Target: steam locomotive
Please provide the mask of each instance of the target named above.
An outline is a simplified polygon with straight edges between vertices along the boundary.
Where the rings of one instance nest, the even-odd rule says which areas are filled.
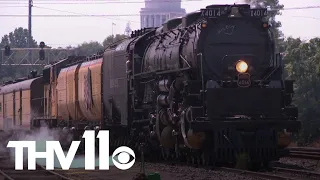
[[[0,125],[4,130],[16,126],[27,129],[36,129],[44,122],[51,128],[60,128],[73,133],[75,140],[81,139],[84,130],[93,129],[97,130],[105,129],[110,130],[110,142],[112,147],[127,145],[139,152],[140,143],[144,143],[145,154],[153,155],[160,154],[163,159],[180,158],[205,164],[223,162],[235,162],[240,154],[244,153],[250,156],[251,161],[260,163],[278,159],[280,157],[279,150],[287,145],[286,138],[280,138],[279,133],[285,136],[286,131],[297,132],[301,126],[298,120],[298,109],[292,104],[293,90],[293,81],[283,79],[283,64],[280,53],[276,53],[274,36],[267,20],[268,9],[254,9],[246,4],[232,5],[211,5],[196,12],[190,13],[185,16],[168,20],[161,27],[140,29],[132,32],[131,37],[112,44],[104,52],[88,57],[71,56],[44,68],[41,76],[34,72],[29,78],[17,80],[2,86],[0,92]]]

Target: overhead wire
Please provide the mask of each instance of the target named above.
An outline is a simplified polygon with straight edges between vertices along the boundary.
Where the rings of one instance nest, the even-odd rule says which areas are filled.
[[[271,11],[274,10],[278,10],[282,11],[285,10],[283,11],[289,10],[293,10],[308,9],[316,9],[320,8],[320,5],[314,5],[316,6],[311,6],[297,7],[292,7],[280,9],[271,9]]]
[[[78,13],[67,11],[60,10],[56,9],[48,8],[37,6],[34,5],[34,7],[51,10],[57,11],[71,13],[76,15],[73,15],[36,15],[31,15],[34,17],[112,17],[129,16],[140,16],[140,14],[118,14],[114,15],[100,14],[86,14]],[[320,6],[309,6],[305,7],[297,7],[291,8],[277,9],[279,10],[290,10],[307,9],[319,9],[320,7]],[[0,17],[25,17],[29,15],[25,15],[7,14],[0,14]],[[269,11],[275,11],[276,9],[273,9]]]
[[[106,18],[111,20],[124,21],[128,21],[130,20],[121,19],[109,18],[112,17],[119,17],[136,16],[140,16],[140,14],[114,14],[110,15],[106,14],[86,14],[75,12],[67,11],[56,9],[43,7],[35,5],[33,5],[33,7],[41,9],[45,9],[54,11],[63,12],[69,13],[74,15],[52,15],[48,14],[36,15],[31,15],[34,17],[55,17],[59,18],[64,17],[101,17]],[[268,11],[274,11],[278,10],[283,11],[290,10],[311,9],[316,9],[320,8],[320,6],[306,6],[304,7],[296,7],[277,9],[268,9]],[[112,3],[125,3],[129,2],[133,3],[137,3],[139,1],[131,1],[133,0],[128,1],[100,0],[92,0],[89,2],[95,2]],[[27,17],[28,15],[7,14],[0,14],[0,17]],[[312,19],[319,20],[320,18],[316,17],[295,16],[291,16],[293,17],[306,18]],[[156,3],[173,2],[177,1],[176,2],[180,1],[183,2],[183,0],[164,0]],[[28,7],[26,6],[19,6],[15,5],[17,6],[0,6],[0,8],[13,7]],[[72,1],[74,2],[88,2],[88,0],[74,0]],[[201,0],[184,0],[186,2],[199,1],[203,1]],[[52,0],[39,0],[36,2],[43,1],[48,1],[52,2]],[[13,2],[13,1],[17,2],[17,0],[6,0],[6,2],[10,1]],[[129,21],[132,22],[138,23],[140,22],[134,21]],[[4,0],[0,0],[0,5],[2,1]],[[73,0],[68,0],[66,1],[71,1]],[[149,2],[153,2],[155,1],[151,1]]]
[[[136,16],[140,16],[140,14],[120,14],[116,15],[98,14],[86,14],[67,11],[60,10],[56,9],[48,8],[37,6],[39,4],[65,4],[70,2],[71,1],[72,3],[70,4],[89,4],[95,4],[99,2],[103,4],[118,3],[116,4],[123,3],[145,3],[145,1],[135,1],[129,0],[125,1],[103,0],[94,0],[90,1],[86,0],[73,0],[73,1],[69,0],[63,1],[63,3],[54,2],[51,0],[38,0],[35,2],[33,2],[33,7],[44,9],[52,10],[55,11],[71,13],[72,15],[66,14],[68,15],[53,15],[49,14],[43,15],[32,15],[32,17],[54,17],[58,18],[69,17],[101,17],[113,20],[125,21],[129,21],[128,20],[111,18],[109,17],[121,17]],[[152,1],[148,2],[149,3],[164,3],[169,2],[167,3],[178,2],[188,2],[203,1],[201,0],[164,0],[156,2]],[[0,17],[28,17],[28,15],[14,14],[0,14]],[[9,3],[15,2],[20,2],[22,1],[12,0]],[[0,5],[3,4],[3,0],[0,0]],[[41,1],[47,1],[47,3],[41,3]],[[140,23],[136,21],[135,21],[131,21],[129,22]],[[6,4],[9,2],[7,0],[5,4]],[[26,3],[26,1],[23,2]]]
[[[131,1],[133,0],[125,1],[103,1],[95,0],[89,1],[85,1],[81,0],[77,1],[72,1],[68,0],[64,1],[43,1],[39,0],[32,3],[35,4],[76,4],[80,5],[89,4],[124,4],[122,3],[131,4],[141,4],[146,2],[144,1]],[[199,2],[204,0],[164,0],[162,1],[150,1],[147,3],[158,3],[156,4],[162,3],[182,2],[180,3],[188,2]],[[25,2],[19,1],[6,1],[0,0],[0,4],[28,4],[28,2],[24,1]]]
[[[61,10],[57,9],[49,8],[38,6],[33,5],[33,7],[40,9],[45,9],[53,11],[64,12],[72,14],[74,14],[73,18],[74,17],[75,17],[76,14],[76,17],[92,17],[92,15],[89,15],[81,13],[69,11]],[[102,15],[104,16],[99,15],[94,17],[103,17],[107,19],[119,21],[129,21],[129,20],[124,19],[110,18],[106,18],[109,17],[114,17],[114,15]],[[139,23],[138,21],[132,21],[130,20],[130,22]],[[63,16],[58,16],[59,17],[65,17],[65,15],[61,15]],[[133,16],[129,14],[129,15],[126,16]],[[57,16],[56,14],[55,17],[57,17]],[[69,15],[68,15],[66,16],[71,16]]]
[[[79,5],[83,5],[94,4],[92,5],[99,4],[114,4],[133,3],[138,3],[138,4],[142,3],[146,3],[146,1],[142,0],[143,1],[124,0],[118,1],[120,0],[63,0],[38,0],[33,2],[33,4],[47,4],[51,5],[56,4],[68,4]],[[183,3],[187,2],[191,2],[208,1],[206,0],[169,0],[155,1],[147,0],[148,3],[158,3],[156,4],[163,3],[168,3],[179,2]],[[29,3],[25,0],[0,0],[0,5],[3,4],[27,4]],[[314,6],[300,7],[296,7],[277,9],[270,9],[270,11],[283,10],[288,10],[305,9],[320,8],[320,6],[316,5]]]
[[[26,5],[19,5],[21,6],[17,5],[3,5],[5,6],[0,6],[1,7],[29,7]]]
[[[316,17],[304,16],[291,16],[289,17],[303,18],[309,19],[320,20],[320,17]]]
[[[125,0],[120,0],[122,1],[116,0],[63,0],[38,0],[32,3],[35,4],[66,4],[81,5],[94,4],[92,5],[99,4],[113,4],[132,3],[146,3],[146,1],[149,3],[163,3],[182,2],[180,3],[188,2],[192,2],[207,1],[205,0],[168,0],[156,1],[146,0],[141,1]],[[314,6],[300,7],[296,7],[277,9],[267,9],[270,11],[279,11],[277,10],[284,11],[289,10],[308,9],[315,9],[320,8],[319,4]],[[26,0],[0,0],[0,5],[3,4],[18,4],[22,3],[23,4],[27,4]],[[71,17],[69,16],[61,15],[63,16],[57,16],[60,17]],[[71,16],[74,17],[83,17],[81,16]],[[23,17],[20,15],[18,15],[18,17]],[[103,16],[105,15],[99,15],[99,17]],[[48,17],[52,17],[51,15],[49,16],[45,16]]]
[[[50,2],[48,1],[53,2],[67,1],[80,2],[84,1],[87,2],[102,2],[100,1],[105,2],[119,2],[119,0],[37,0],[35,1],[39,2],[43,1]],[[13,2],[11,1],[18,2],[25,2],[25,0],[0,0],[0,2],[2,1],[9,2]],[[144,2],[143,0],[120,0],[122,1],[141,2],[143,1]],[[193,0],[173,0],[175,1],[195,1]],[[162,0],[164,1],[171,2],[172,0]],[[151,1],[149,2],[155,2],[151,0],[146,0],[147,2]]]
[[[119,17],[136,16],[140,16],[140,14],[115,14],[111,15],[95,14],[91,14],[75,15],[53,15],[47,14],[49,15],[32,15],[32,17]],[[0,17],[28,17],[28,15],[20,15],[12,14],[6,15],[2,14],[1,16],[0,14]]]
[[[17,8],[28,7],[28,5],[19,6],[15,5],[10,6],[12,5],[6,5],[4,6],[0,6],[0,8]]]
[[[136,21],[127,20],[123,19],[114,19],[109,17],[117,17],[136,16],[140,16],[140,14],[114,14],[110,15],[104,14],[85,14],[81,13],[50,8],[42,7],[37,5],[44,4],[58,4],[56,5],[63,4],[84,5],[91,4],[95,5],[96,4],[107,4],[140,3],[145,3],[145,1],[136,1],[130,0],[126,1],[122,0],[123,1],[103,0],[90,0],[92,1],[84,0],[66,0],[62,2],[58,0],[53,2],[53,0],[38,0],[33,2],[33,8],[44,9],[60,12],[71,13],[64,15],[52,15],[48,14],[32,15],[34,17],[56,17],[60,18],[67,17],[101,17],[113,20],[126,21],[135,22],[140,23]],[[0,8],[13,7],[27,7],[27,0],[20,1],[14,0],[0,0]],[[315,6],[293,7],[278,9],[268,9],[268,11],[278,11],[276,10],[285,11],[295,10],[314,9],[319,9],[320,6],[316,5]],[[203,0],[164,0],[157,2],[151,1],[148,3],[156,3],[177,2],[198,2]],[[28,15],[5,14],[0,14],[0,17],[28,17]],[[305,18],[319,20],[320,18],[316,17],[300,16],[292,16],[290,17]]]
[[[164,0],[160,1],[146,0],[36,0],[36,2],[99,2],[110,3],[114,3],[123,2],[121,3],[130,2],[146,2],[150,3],[167,2],[175,2],[192,1],[211,1],[209,0]],[[26,0],[0,0],[0,2],[26,2]]]
[[[73,12],[50,8],[42,7],[33,4],[33,7],[41,9],[45,9],[54,11],[70,13],[74,15],[32,15],[32,17],[58,17],[56,18],[63,17],[101,17],[113,20],[122,21],[128,21],[136,23],[138,23],[140,22],[122,19],[108,18],[109,17],[119,17],[136,16],[140,16],[140,14],[120,14],[116,15],[96,14],[86,14]],[[24,15],[8,14],[0,14],[0,17],[28,17],[28,15]],[[137,3],[139,2],[137,1],[103,1],[103,3],[126,3],[128,2],[133,3]],[[159,3],[170,2],[181,2],[178,0],[162,0],[164,1],[159,1]],[[184,0],[185,2],[192,1],[203,1],[201,0]],[[80,0],[76,2],[79,2],[84,0]],[[95,2],[100,0],[92,0],[95,1]],[[142,2],[144,2],[145,1],[141,1],[138,3]],[[1,3],[3,1],[1,0],[0,0]],[[152,3],[155,1],[151,1]],[[51,0],[50,4],[52,2]],[[40,1],[42,0],[38,0]]]
[[[101,4],[99,3],[106,4],[113,4],[132,3],[157,3],[157,4],[161,3],[165,3],[182,2],[180,3],[189,2],[209,1],[211,0],[164,0],[160,1],[144,0],[137,1],[129,0],[82,0],[36,0],[38,1],[34,1],[33,4],[70,4],[68,3],[81,5],[90,4]],[[277,9],[270,9],[270,11],[279,10],[288,10],[305,9],[316,8],[320,8],[320,6],[319,5],[315,5],[313,6],[300,7],[296,7]],[[16,4],[21,2],[24,4],[28,4],[28,1],[26,0],[0,0],[0,4]]]

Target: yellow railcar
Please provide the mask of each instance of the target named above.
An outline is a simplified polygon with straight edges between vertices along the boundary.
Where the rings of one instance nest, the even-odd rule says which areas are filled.
[[[79,72],[78,92],[79,98],[79,103],[81,111],[84,116],[85,120],[94,121],[100,121],[102,116],[101,115],[101,102],[101,78],[102,62],[103,62],[102,58],[99,59],[82,63]]]
[[[74,120],[83,119],[83,116],[80,110],[79,104],[78,89],[78,80],[79,82],[78,74],[80,66],[80,64],[78,64],[68,68],[67,73],[67,106],[69,113],[69,115],[73,121]]]
[[[59,75],[57,79],[57,84],[56,88],[57,96],[57,103],[58,115],[58,119],[70,120],[69,119],[69,114],[67,106],[67,75],[68,67],[61,70]]]
[[[42,116],[43,112],[43,87],[41,84],[42,80],[41,76],[37,78],[30,79],[20,82],[13,83],[2,87],[0,91],[0,121],[1,129],[5,130],[10,129],[17,128],[30,129],[31,123],[31,119],[34,117]]]
[[[58,108],[58,118],[64,120],[76,120],[83,119],[83,117],[81,113],[78,101],[78,73],[80,65],[81,64],[79,64],[65,68],[61,70],[57,79],[57,86],[56,91],[58,95],[57,97],[58,101],[57,100]]]

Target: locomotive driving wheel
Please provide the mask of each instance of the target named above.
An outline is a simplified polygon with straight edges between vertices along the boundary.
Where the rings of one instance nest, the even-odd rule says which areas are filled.
[[[191,155],[191,164],[193,164],[194,165],[196,161],[196,159],[194,155]]]
[[[210,164],[210,157],[207,152],[203,152],[201,155],[201,161],[202,165],[206,166]]]
[[[196,158],[197,162],[196,161],[197,165],[201,165],[201,156],[198,155],[196,156],[197,160]]]
[[[165,148],[161,147],[161,153],[163,160],[169,160],[170,155],[169,151]]]

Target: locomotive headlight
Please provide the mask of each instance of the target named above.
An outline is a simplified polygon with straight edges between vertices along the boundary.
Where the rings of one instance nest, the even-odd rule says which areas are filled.
[[[236,69],[239,73],[243,73],[247,71],[248,69],[248,65],[245,61],[241,60],[239,61],[238,61],[236,65]]]
[[[207,24],[206,23],[202,23],[201,26],[202,28],[206,28],[207,26]]]

